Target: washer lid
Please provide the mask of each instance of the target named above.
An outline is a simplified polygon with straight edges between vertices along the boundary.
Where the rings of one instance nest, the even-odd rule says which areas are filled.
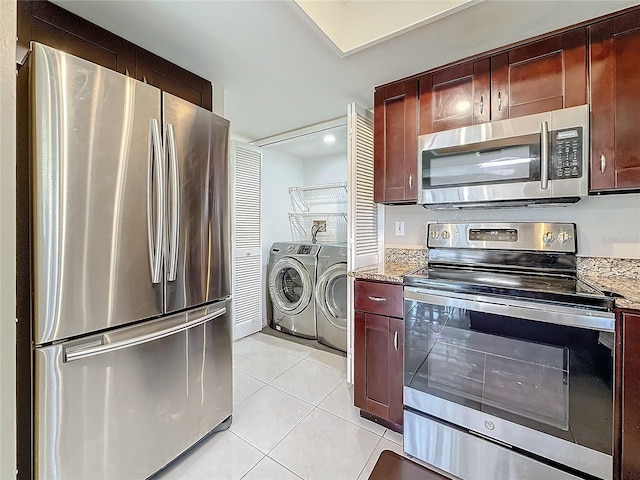
[[[315,293],[315,299],[317,304],[329,321],[337,328],[342,330],[346,330],[347,316],[347,267],[345,263],[332,264],[319,278]]]
[[[274,306],[283,313],[290,315],[294,315],[299,313],[306,308],[310,301],[313,291],[313,286],[311,277],[307,269],[297,259],[290,257],[282,257],[275,262],[269,276],[269,291]]]

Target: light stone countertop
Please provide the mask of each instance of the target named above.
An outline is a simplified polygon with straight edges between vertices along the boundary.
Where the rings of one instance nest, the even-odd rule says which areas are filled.
[[[602,276],[593,271],[580,272],[579,277],[603,291],[615,293],[615,307],[640,310],[640,278],[625,276]],[[410,274],[424,267],[424,263],[404,262],[382,262],[375,265],[363,267],[355,271],[350,271],[349,275],[357,279],[377,281],[398,284],[402,284],[404,275]]]
[[[586,274],[578,276],[598,288],[606,292],[613,292],[621,297],[615,296],[615,306],[618,308],[623,308],[640,310],[640,279],[632,277],[620,276],[610,276],[606,277]]]
[[[425,266],[424,263],[420,264],[411,262],[382,262],[375,265],[363,267],[355,271],[351,271],[347,274],[361,280],[371,280],[390,283],[403,284],[403,276],[414,272]]]

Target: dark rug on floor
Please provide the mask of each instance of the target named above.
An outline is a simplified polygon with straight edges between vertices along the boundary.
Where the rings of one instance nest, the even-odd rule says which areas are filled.
[[[384,450],[380,455],[368,480],[449,480],[448,478],[436,472],[418,464],[389,450]]]

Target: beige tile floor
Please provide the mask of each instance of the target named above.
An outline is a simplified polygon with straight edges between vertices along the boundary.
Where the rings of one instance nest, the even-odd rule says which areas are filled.
[[[386,449],[402,454],[402,436],[379,425],[361,418],[358,409],[353,406],[353,389],[346,381],[346,359],[342,356],[315,349],[273,336],[257,333],[234,343],[234,405],[233,422],[229,430],[214,434],[154,478],[162,480],[210,479],[231,480],[276,480],[325,479],[366,480],[371,472],[380,453]]]

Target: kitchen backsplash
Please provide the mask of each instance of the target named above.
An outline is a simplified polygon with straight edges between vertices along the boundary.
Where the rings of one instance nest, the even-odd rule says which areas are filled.
[[[426,263],[428,255],[428,249],[393,248],[385,248],[385,262],[400,263],[415,263],[419,264]]]
[[[640,279],[640,259],[624,259],[600,257],[577,257],[577,265],[578,273],[582,275],[589,275],[601,277],[624,277]]]

